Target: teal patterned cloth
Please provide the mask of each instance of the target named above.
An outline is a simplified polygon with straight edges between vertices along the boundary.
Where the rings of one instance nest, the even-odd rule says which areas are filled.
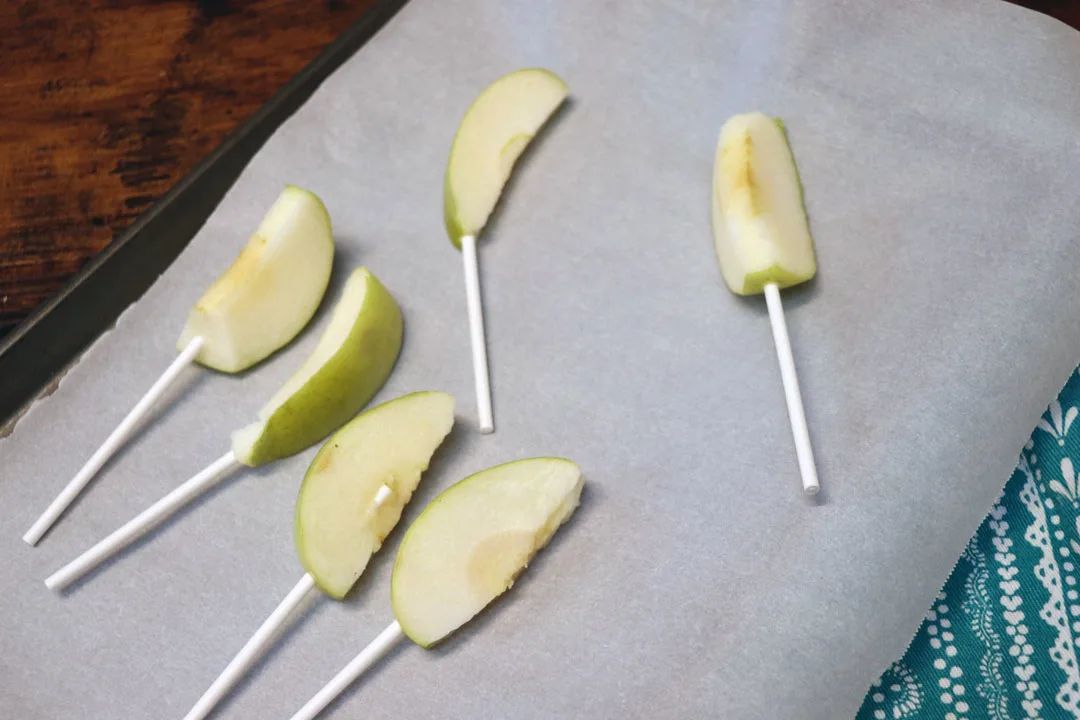
[[[1080,482],[1080,424],[1074,425],[1080,405],[1080,376],[1075,371],[1058,397],[1047,410],[1020,456],[1018,466],[986,519],[971,540],[902,659],[891,665],[869,690],[856,720],[927,718],[950,720],[1045,718],[1080,718],[1080,669],[1075,638],[1080,638]]]

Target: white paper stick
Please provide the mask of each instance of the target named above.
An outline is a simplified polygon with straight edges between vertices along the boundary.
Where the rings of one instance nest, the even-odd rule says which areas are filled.
[[[781,372],[787,407],[795,444],[804,492],[809,495],[818,494],[820,487],[797,376],[779,289],[775,283],[765,285],[764,291]]]
[[[203,720],[249,670],[268,648],[272,640],[283,626],[292,613],[316,587],[314,578],[307,572],[265,621],[198,701],[183,720]]]
[[[393,490],[385,484],[380,487],[375,496],[373,502],[373,510],[379,509],[392,494]]]
[[[314,579],[308,572],[303,577],[265,621],[203,695],[183,720],[203,720],[247,672],[269,647],[271,642],[289,618],[292,613],[316,586]],[[392,489],[386,485],[382,485],[377,492],[373,502],[372,512],[376,511],[392,494]]]
[[[399,624],[395,621],[381,633],[293,716],[290,720],[312,720],[338,696],[399,642],[405,637]]]
[[[217,484],[229,474],[242,466],[230,451],[192,478],[172,491],[160,500],[48,578],[45,583],[49,589],[60,591],[110,557],[142,536],[178,510]]]
[[[104,465],[131,437],[139,424],[154,404],[175,381],[203,347],[204,339],[197,336],[191,340],[183,350],[89,459],[31,527],[22,538],[28,545],[35,545]]]
[[[490,386],[478,268],[476,237],[467,234],[461,239],[469,323],[479,428],[481,433],[492,433],[494,429]]]

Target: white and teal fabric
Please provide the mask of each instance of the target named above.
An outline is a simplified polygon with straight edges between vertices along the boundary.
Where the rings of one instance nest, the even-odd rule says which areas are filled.
[[[1075,372],[1044,415],[1021,454],[1018,465],[993,508],[968,545],[905,654],[870,687],[856,720],[897,720],[907,718],[941,718],[951,720],[1080,718],[1080,668],[1077,645],[1080,634],[1080,443],[1080,376]]]

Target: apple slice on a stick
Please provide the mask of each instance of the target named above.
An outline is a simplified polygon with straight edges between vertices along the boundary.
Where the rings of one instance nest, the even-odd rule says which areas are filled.
[[[291,341],[307,325],[322,300],[329,281],[334,252],[331,224],[325,205],[313,193],[288,185],[273,205],[235,262],[209,287],[190,312],[177,344],[178,356],[23,536],[25,543],[35,545],[111,457],[130,439],[143,419],[170,386],[193,361],[228,374],[247,370]]]
[[[712,222],[715,246],[724,281],[732,292],[741,295],[764,293],[772,329],[804,492],[810,496],[819,492],[820,486],[780,294],[780,290],[808,281],[816,275],[816,259],[803,201],[802,187],[783,123],[758,112],[733,116],[722,126],[716,155],[712,197]]]
[[[479,428],[482,433],[492,433],[494,429],[477,256],[477,240],[497,202],[518,158],[534,136],[565,99],[568,92],[568,86],[552,72],[540,69],[525,69],[514,72],[495,81],[480,94],[466,112],[453,141],[444,181],[444,209],[445,223],[451,242],[462,251]]]
[[[469,621],[497,597],[509,589],[537,551],[544,547],[577,507],[583,485],[582,473],[575,463],[559,458],[533,458],[500,465],[466,478],[440,494],[409,527],[398,550],[391,582],[391,601],[396,620],[296,713],[291,720],[311,720],[405,636],[424,648],[430,648]]]
[[[187,714],[185,720],[203,720],[265,652],[293,612],[316,587],[334,599],[341,600],[361,576],[370,559],[399,520],[404,506],[408,503],[432,457],[454,425],[454,397],[442,392],[417,392],[385,403],[361,414],[332,435],[312,461],[300,489],[296,507],[294,530],[295,544],[306,573]]]
[[[201,472],[45,580],[50,589],[61,590],[134,541],[242,466],[256,467],[295,454],[319,442],[356,415],[367,404],[388,379],[400,351],[403,325],[399,307],[384,286],[364,267],[352,272],[328,325],[309,358],[260,411],[257,422],[232,433],[232,449]]]

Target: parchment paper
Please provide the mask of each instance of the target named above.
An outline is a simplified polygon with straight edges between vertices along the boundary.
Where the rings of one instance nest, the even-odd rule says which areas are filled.
[[[319,600],[219,713],[226,718],[286,718],[389,622],[388,578],[401,530],[437,492],[475,470],[520,457],[555,453],[578,461],[589,480],[582,508],[506,597],[436,651],[404,645],[327,716],[386,718],[839,718],[853,715],[871,679],[904,650],[927,606],[1006,479],[1030,430],[1080,357],[1079,227],[1080,37],[1053,20],[996,2],[731,0],[724,2],[464,2],[413,0],[285,125],[258,155],[185,253],[0,447],[0,705],[4,718],[179,718],[303,573],[292,548],[291,517],[297,486],[315,449],[262,470],[242,473],[61,598],[44,588],[45,576],[228,449],[228,432],[244,424],[308,354],[328,320],[325,310],[295,344],[240,379],[194,369],[138,439],[111,464],[36,550],[18,538],[169,361],[188,306],[233,258],[285,182],[321,194],[333,217],[339,249],[328,308],[353,265],[368,265],[398,298],[406,317],[406,341],[398,367],[377,402],[420,389],[450,390],[459,400],[459,422],[394,535],[346,603]],[[708,199],[716,137],[725,118],[755,108],[785,119],[799,165],[821,266],[815,283],[784,295],[824,490],[820,504],[803,499],[763,301],[736,299],[723,287],[712,248]],[[444,237],[441,203],[444,165],[455,127],[478,91],[505,72],[538,64],[566,78],[574,99],[525,157],[480,250],[498,433],[477,435],[460,258]]]

